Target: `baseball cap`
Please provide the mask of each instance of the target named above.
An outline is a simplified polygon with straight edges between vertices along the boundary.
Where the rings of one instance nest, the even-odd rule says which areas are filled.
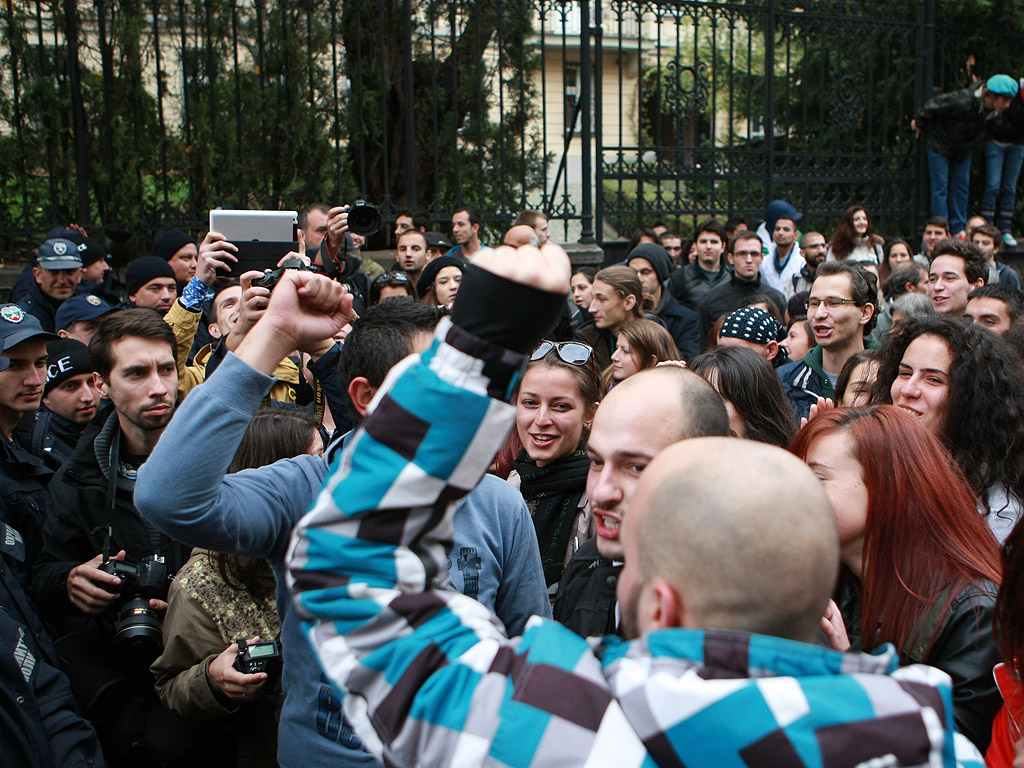
[[[434,231],[429,231],[424,233],[428,244],[428,248],[444,248],[449,249],[454,246],[447,240],[442,233]]]
[[[78,248],[78,244],[66,238],[52,238],[44,241],[37,254],[37,263],[39,267],[51,270],[65,270],[81,268],[83,264]]]
[[[65,300],[57,310],[55,318],[55,327],[57,331],[66,329],[75,322],[86,321],[100,317],[116,309],[98,296],[90,295],[77,295]]]
[[[48,340],[59,338],[54,334],[44,331],[38,319],[28,313],[16,304],[2,304],[0,308],[0,338],[3,342],[3,349],[9,349],[24,341],[35,337],[39,337]]]

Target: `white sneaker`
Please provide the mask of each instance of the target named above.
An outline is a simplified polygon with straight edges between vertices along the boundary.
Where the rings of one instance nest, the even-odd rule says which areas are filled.
[[[1002,236],[1003,243],[1008,247],[1014,248],[1018,245],[1017,241],[1010,232],[1005,232]]]

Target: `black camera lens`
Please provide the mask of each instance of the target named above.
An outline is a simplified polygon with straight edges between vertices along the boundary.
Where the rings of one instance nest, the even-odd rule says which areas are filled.
[[[160,617],[149,605],[148,598],[136,596],[126,602],[119,611],[119,622],[113,638],[113,648],[131,662],[143,667],[148,666],[162,651],[162,635]]]
[[[348,226],[350,231],[364,237],[370,237],[378,231],[382,222],[382,217],[377,207],[360,199],[354,203],[348,214]]]

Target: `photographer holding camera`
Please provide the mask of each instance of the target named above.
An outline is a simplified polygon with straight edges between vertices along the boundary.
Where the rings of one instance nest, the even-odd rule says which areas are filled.
[[[90,423],[68,462],[62,466],[49,486],[49,513],[44,526],[42,547],[32,578],[41,611],[50,624],[82,708],[95,722],[110,763],[136,764],[163,751],[143,737],[151,732],[174,751],[187,747],[189,738],[175,716],[158,706],[148,665],[160,651],[160,631],[169,579],[187,559],[190,549],[168,538],[140,516],[133,503],[136,471],[145,462],[174,412],[177,377],[175,335],[158,314],[145,309],[130,309],[105,316],[89,345],[98,390],[114,407]]]
[[[360,200],[350,206],[335,206],[328,211],[328,230],[313,263],[323,267],[327,276],[346,286],[353,299],[352,307],[357,316],[362,315],[366,310],[370,289],[369,280],[362,268],[362,260],[358,250],[350,251],[346,239],[349,232],[368,238],[377,232],[381,223],[381,215],[375,206]]]

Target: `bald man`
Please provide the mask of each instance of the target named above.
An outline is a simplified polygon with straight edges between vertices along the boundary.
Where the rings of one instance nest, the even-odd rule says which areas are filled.
[[[515,408],[506,403],[525,356],[558,315],[569,270],[565,253],[547,246],[478,256],[466,275],[477,301],[456,305],[451,321],[443,321],[430,348],[392,372],[375,399],[375,406],[335,466],[314,508],[296,530],[289,553],[289,588],[324,671],[344,694],[344,711],[370,751],[392,765],[719,766],[951,765],[954,754],[981,762],[972,745],[952,730],[951,682],[946,674],[925,666],[902,667],[891,648],[877,655],[847,654],[807,643],[826,607],[838,568],[837,532],[827,500],[809,469],[780,449],[734,439],[691,441],[655,460],[641,479],[625,522],[626,565],[619,589],[630,627],[643,634],[630,644],[613,637],[592,645],[555,622],[533,618],[522,637],[509,641],[490,612],[478,602],[434,583],[448,561],[454,501],[480,480],[515,420]],[[500,313],[486,312],[508,290],[518,294]]]
[[[537,247],[541,245],[540,239],[533,227],[524,224],[511,227],[506,233],[504,237],[504,244],[513,247],[518,247],[530,245]]]
[[[587,494],[595,520],[596,536],[579,547],[562,576],[553,605],[555,619],[583,637],[620,634],[620,614],[616,597],[616,585],[624,559],[621,528],[641,473],[661,450],[677,441],[695,437],[730,434],[727,412],[722,398],[702,377],[688,370],[672,365],[645,370],[628,378],[609,392],[597,410],[588,441],[591,464],[587,480]]]

